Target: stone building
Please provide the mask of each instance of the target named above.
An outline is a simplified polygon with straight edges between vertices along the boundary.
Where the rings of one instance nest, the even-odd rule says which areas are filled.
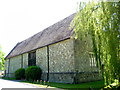
[[[81,40],[76,40],[73,38],[71,38],[72,32],[72,30],[69,30],[70,24],[74,16],[74,14],[73,14],[68,17],[62,20],[47,28],[31,37],[23,41],[16,44],[16,45],[6,57],[5,64],[6,76],[9,77],[14,77],[14,73],[17,69],[22,68],[26,68],[29,66],[34,65],[39,66],[42,70],[42,75],[41,79],[44,80],[50,81],[51,82],[70,83],[76,83],[92,81],[99,80],[101,79],[98,72],[98,68],[96,67],[96,63],[93,56],[90,52],[92,51],[90,47],[89,46],[85,44],[87,39],[80,41]]]

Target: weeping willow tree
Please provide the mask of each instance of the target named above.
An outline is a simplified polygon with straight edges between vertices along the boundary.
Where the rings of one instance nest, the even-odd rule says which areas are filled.
[[[80,7],[73,20],[71,24],[72,29],[73,28],[75,36],[75,38],[80,39],[82,39],[86,37],[91,38],[92,42],[93,51],[95,55],[95,58],[97,62],[97,66],[99,67],[102,72],[105,83],[105,85],[109,85],[115,81],[116,80],[120,82],[120,1],[118,2],[104,2],[102,1],[97,3],[92,1],[93,2],[86,3],[82,3],[81,2]]]

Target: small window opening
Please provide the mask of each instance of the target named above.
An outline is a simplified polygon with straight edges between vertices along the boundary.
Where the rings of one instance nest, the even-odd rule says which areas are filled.
[[[91,53],[89,54],[90,60],[89,58],[90,62],[90,66],[93,67],[95,66],[96,68],[96,62],[95,57],[93,53]]]
[[[36,64],[36,52],[30,52],[28,55],[28,66],[35,66]]]

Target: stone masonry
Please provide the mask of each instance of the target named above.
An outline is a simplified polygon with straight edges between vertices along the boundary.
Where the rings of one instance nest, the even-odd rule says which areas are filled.
[[[36,65],[40,67],[42,70],[42,74],[41,79],[44,80],[48,80],[51,82],[68,83],[77,83],[91,81],[98,80],[102,79],[97,75],[99,75],[98,70],[99,69],[95,66],[91,66],[90,63],[91,63],[90,60],[89,53],[87,52],[91,51],[90,47],[85,45],[85,41],[80,41],[72,39],[66,39],[68,40],[64,40],[57,43],[51,44],[52,45],[45,46],[36,50]],[[28,66],[28,53],[24,53],[24,54],[17,56],[14,57],[7,60],[6,60],[5,64],[6,72],[7,76],[12,77],[14,77],[14,73],[17,69],[22,68],[27,68]]]

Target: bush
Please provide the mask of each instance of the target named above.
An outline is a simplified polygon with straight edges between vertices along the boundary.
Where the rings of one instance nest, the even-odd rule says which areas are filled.
[[[25,69],[23,68],[21,68],[15,71],[15,78],[18,79],[24,79],[25,77]]]
[[[25,78],[29,81],[40,80],[42,72],[40,68],[36,66],[32,66],[28,67],[25,71]]]

